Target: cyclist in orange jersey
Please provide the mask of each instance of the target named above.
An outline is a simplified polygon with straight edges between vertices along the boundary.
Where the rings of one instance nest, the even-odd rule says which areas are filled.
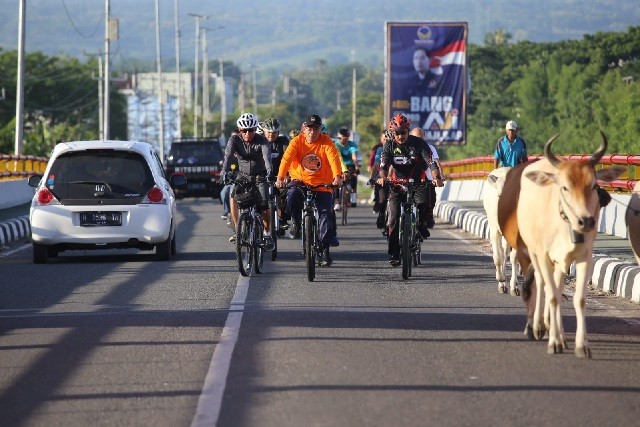
[[[292,188],[287,193],[287,204],[292,220],[290,231],[293,238],[299,238],[300,234],[304,192],[295,185],[303,184],[311,186],[322,184],[342,185],[342,170],[340,160],[340,155],[332,139],[328,136],[321,133],[322,119],[315,114],[308,117],[303,126],[304,132],[292,139],[282,157],[276,182],[277,188],[282,188],[286,183],[285,179],[288,172],[291,179]],[[319,214],[319,221],[320,237],[323,250],[322,262],[323,266],[330,266],[332,262],[329,251],[331,240],[335,233],[332,217],[332,189],[316,189],[316,203]]]

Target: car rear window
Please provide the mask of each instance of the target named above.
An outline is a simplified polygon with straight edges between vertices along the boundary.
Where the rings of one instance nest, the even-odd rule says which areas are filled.
[[[154,186],[153,176],[144,157],[134,152],[110,150],[90,150],[86,151],[68,153],[60,156],[55,160],[46,178],[45,184],[61,203],[97,204],[136,203]]]

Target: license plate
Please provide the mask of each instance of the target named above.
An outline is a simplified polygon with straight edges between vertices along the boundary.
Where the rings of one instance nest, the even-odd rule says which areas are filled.
[[[189,189],[200,190],[207,188],[205,187],[207,186],[203,183],[189,183],[187,184]]]
[[[122,212],[80,212],[80,226],[122,226]]]

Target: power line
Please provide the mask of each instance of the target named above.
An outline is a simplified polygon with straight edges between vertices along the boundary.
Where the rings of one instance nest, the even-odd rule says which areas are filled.
[[[88,35],[88,36],[83,34],[79,29],[74,22],[72,18],[65,2],[65,0],[61,0],[61,2],[64,8],[66,14],[73,27],[78,34],[82,37],[86,39],[88,39],[94,37],[100,26],[103,20],[103,17],[101,16],[92,34]]]

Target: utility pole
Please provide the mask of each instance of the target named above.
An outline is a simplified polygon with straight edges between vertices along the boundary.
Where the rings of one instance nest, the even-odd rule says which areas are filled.
[[[226,85],[224,79],[224,68],[223,59],[219,58],[220,77],[221,85],[220,91],[221,113],[221,135],[224,135],[225,128],[226,114]]]
[[[102,52],[100,52],[96,55],[84,52],[85,56],[92,57],[96,56],[98,60],[98,89],[99,115],[98,117],[99,131],[98,135],[100,140],[104,140],[104,114],[103,110],[104,108],[103,87],[103,73]],[[96,80],[95,76],[93,79]]]
[[[254,116],[258,117],[257,106],[257,92],[256,71],[256,67],[252,65],[252,72],[253,94],[253,98]]]
[[[164,162],[164,120],[163,95],[164,97],[162,80],[161,57],[160,32],[159,15],[159,0],[155,0],[155,12],[156,42],[156,56],[158,80],[158,91],[157,93],[159,105],[159,150],[160,159]]]
[[[174,18],[175,40],[175,53],[176,63],[177,93],[178,111],[178,115],[176,125],[178,138],[182,137],[181,128],[182,104],[181,82],[180,67],[180,37],[179,14],[179,8],[178,6],[179,0],[174,0]]]
[[[196,25],[195,30],[195,53],[194,76],[194,101],[193,110],[194,116],[193,137],[197,139],[198,133],[198,88],[199,66],[199,59],[200,25],[200,19],[208,19],[208,16],[201,15],[197,14],[189,13],[189,15],[195,18]]]
[[[352,50],[351,53],[353,66],[352,75],[352,124],[351,129],[352,127],[352,132],[356,132],[356,84],[357,82],[356,77],[355,54],[355,50]]]
[[[18,45],[17,84],[16,93],[16,117],[14,154],[17,155],[22,154],[22,150],[24,111],[24,71],[25,33],[25,18],[26,0],[20,0],[19,7],[19,13],[18,32],[19,30]]]
[[[202,71],[202,90],[203,94],[202,99],[202,138],[206,137],[206,129],[207,121],[209,113],[209,82],[208,61],[207,48],[207,34],[208,28],[203,28],[202,37]]]
[[[109,124],[110,114],[110,30],[110,0],[105,0],[105,50],[104,77],[104,117],[103,121],[104,133],[104,140],[108,140],[110,137],[110,128]]]

